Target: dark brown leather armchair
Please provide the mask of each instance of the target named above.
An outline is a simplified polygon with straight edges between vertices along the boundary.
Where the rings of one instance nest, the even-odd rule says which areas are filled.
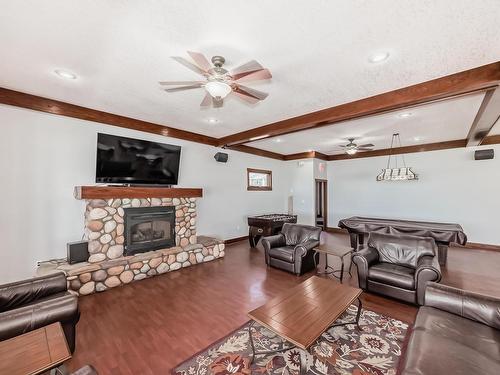
[[[414,304],[423,305],[426,283],[430,281],[438,282],[441,278],[441,273],[437,255],[437,246],[434,239],[424,237],[371,233],[366,247],[353,254],[353,262],[357,265],[359,285],[363,290],[382,294]]]
[[[406,350],[406,356],[402,361],[401,374],[405,375],[448,374],[469,374],[496,375],[500,373],[500,299],[434,283],[428,283],[425,294],[425,305],[419,309]]]
[[[0,341],[34,330],[58,321],[61,323],[69,347],[72,353],[75,348],[75,328],[80,316],[77,297],[67,291],[67,281],[63,272],[16,282],[0,286]]]
[[[314,268],[314,256],[318,256],[313,250],[320,243],[321,228],[311,226],[295,224],[285,223],[280,233],[276,235],[262,238],[262,243],[265,250],[265,256],[267,265],[285,270],[300,275]]]

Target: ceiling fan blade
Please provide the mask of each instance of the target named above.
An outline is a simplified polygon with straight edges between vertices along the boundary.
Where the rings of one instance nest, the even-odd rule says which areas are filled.
[[[182,86],[186,85],[201,84],[205,82],[203,81],[160,81],[159,83],[160,85],[169,86],[167,85],[174,86]]]
[[[359,145],[358,148],[374,147],[376,145],[374,145],[370,143],[368,144]]]
[[[256,61],[252,60],[240,66],[239,66],[234,69],[230,71],[231,76],[233,76],[236,80],[236,76],[238,76],[242,77],[242,76],[250,73],[255,71],[264,69],[264,67]]]
[[[215,108],[219,108],[223,106],[223,99],[220,99],[212,98],[213,107]]]
[[[201,107],[207,107],[211,105],[212,103],[212,96],[207,92],[204,98],[200,104]]]
[[[374,149],[372,148],[362,147],[358,147],[357,150],[360,151],[371,151]]]
[[[260,80],[264,80],[272,78],[272,76],[269,70],[267,69],[263,69],[261,70],[255,71],[243,76],[240,78],[236,79],[237,82],[244,82]]]
[[[246,102],[251,104],[255,104],[260,101],[259,100],[259,99],[249,95],[242,91],[238,91],[236,88],[233,93],[237,95],[236,96]]]
[[[199,67],[193,64],[187,60],[182,57],[174,56],[172,56],[172,58],[189,69],[199,74],[204,76],[208,76],[208,72],[203,70]]]
[[[260,100],[264,100],[268,95],[269,94],[258,90],[256,90],[245,86],[239,85],[238,86],[239,91],[243,91],[243,92],[248,94]]]
[[[194,85],[200,83],[206,83],[203,81],[160,81],[159,84],[163,86],[187,86]]]
[[[186,90],[198,88],[202,87],[203,83],[199,83],[197,84],[172,88],[164,89],[167,92],[174,92]]]
[[[338,147],[343,148],[349,147],[346,145],[338,145]]]
[[[210,63],[204,55],[200,53],[191,51],[187,52],[194,61],[202,70],[207,71],[211,69],[212,69],[212,65]]]

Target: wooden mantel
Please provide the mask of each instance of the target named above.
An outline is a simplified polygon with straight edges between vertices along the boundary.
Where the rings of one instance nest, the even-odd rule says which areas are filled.
[[[101,199],[124,198],[194,198],[203,196],[203,192],[201,188],[175,188],[153,187],[137,187],[115,186],[76,186],[74,192],[75,199]]]

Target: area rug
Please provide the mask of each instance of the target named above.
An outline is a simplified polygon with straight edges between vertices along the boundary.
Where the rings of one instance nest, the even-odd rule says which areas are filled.
[[[310,347],[307,353],[301,353],[306,360],[307,374],[374,375],[395,375],[408,329],[408,324],[363,308],[360,321],[363,331],[359,331],[354,324],[330,328]],[[295,348],[289,349],[292,345],[261,325],[254,323],[252,327],[252,334],[256,351],[284,350],[278,353],[258,355],[251,364],[252,357],[248,333],[248,323],[179,365],[171,371],[173,375],[238,375],[263,374],[298,375],[300,370],[300,349]],[[352,305],[335,323],[354,321],[358,307]]]

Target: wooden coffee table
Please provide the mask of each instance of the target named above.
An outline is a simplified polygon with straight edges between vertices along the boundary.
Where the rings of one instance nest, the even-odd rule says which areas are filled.
[[[294,345],[276,351],[256,352],[253,344],[252,331],[252,324],[249,325],[249,337],[252,350],[252,361],[257,354],[269,354],[290,349],[294,346],[306,350],[327,330],[331,327],[355,323],[360,330],[359,322],[362,306],[360,297],[363,290],[334,282],[330,279],[313,276],[311,278],[279,295],[260,307],[248,313],[249,317],[274,332]],[[355,321],[334,324],[338,317],[343,314],[352,303],[358,300],[358,309]],[[305,360],[301,360],[301,374],[305,369]]]
[[[39,374],[54,368],[71,358],[71,354],[69,349],[60,323],[57,322],[26,333],[4,341],[0,342],[0,374],[19,375],[26,375]]]

